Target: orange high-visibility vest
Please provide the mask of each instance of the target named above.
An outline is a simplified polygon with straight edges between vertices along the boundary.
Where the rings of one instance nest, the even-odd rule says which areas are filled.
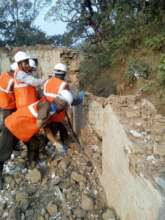
[[[50,100],[50,102],[54,100],[59,93],[64,89],[67,89],[68,88],[68,84],[63,80],[59,79],[55,77],[53,77],[49,79],[44,83],[44,88],[43,92],[46,97],[49,102]]]
[[[32,86],[22,82],[16,80],[16,76],[17,72],[15,72],[14,77],[14,90],[16,102],[16,105],[17,109],[27,106],[37,101],[38,100],[37,95],[37,91],[35,86]]]
[[[14,79],[10,73],[6,72],[0,75],[0,108],[5,109],[14,109],[16,108],[15,99],[13,88],[14,83]]]
[[[37,125],[38,110],[37,107],[38,101],[28,106],[18,109],[18,110],[7,117],[6,117],[5,121],[5,125],[10,131],[10,132],[20,140],[24,142],[26,142],[30,140],[35,134],[37,134],[40,128]]]
[[[64,89],[69,89],[69,87],[67,83],[65,81],[55,77],[53,77],[49,79],[45,82],[44,87],[44,88],[43,92],[46,97],[49,102],[50,100],[50,102],[54,100],[57,95]],[[60,122],[64,120],[65,116],[65,111],[59,113],[58,114],[53,116],[51,121],[56,122]]]

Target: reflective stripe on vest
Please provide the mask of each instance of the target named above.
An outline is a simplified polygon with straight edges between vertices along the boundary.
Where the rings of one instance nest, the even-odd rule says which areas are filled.
[[[38,102],[38,101],[28,106],[28,108],[32,115],[36,118],[38,117],[38,112],[36,110],[36,106]]]
[[[7,72],[6,73],[2,73],[0,76],[0,108],[3,109],[15,109],[16,106],[14,93],[13,88],[14,80],[12,74],[11,74]]]
[[[43,91],[44,95],[52,98],[56,98],[57,96],[57,94],[53,93],[46,92],[47,90],[47,88],[46,88],[49,81],[50,80],[46,81],[46,83],[44,85],[44,90]]]
[[[62,81],[59,87],[60,88],[55,88],[54,92],[51,92],[47,91],[47,87],[48,83],[52,80],[50,78],[49,81],[48,79],[44,85],[44,89],[43,92],[46,97],[56,98],[57,97],[57,93],[58,94],[64,89],[67,84],[66,82]]]
[[[17,71],[16,73],[15,71],[14,76],[14,80],[15,84],[14,87],[14,92],[16,101],[16,105],[17,109],[24,107],[36,102],[38,100],[36,87],[20,81],[20,82],[16,80]]]
[[[12,90],[11,92],[11,87],[14,83],[14,79],[13,78],[9,80],[6,90],[9,92],[7,93],[13,92]]]

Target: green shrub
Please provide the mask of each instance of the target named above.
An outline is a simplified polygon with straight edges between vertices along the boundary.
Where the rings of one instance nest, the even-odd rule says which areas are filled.
[[[111,55],[109,51],[104,51],[105,50],[101,51],[97,51],[95,54],[94,52],[89,55],[91,56],[86,56],[82,62],[80,64],[80,77],[83,76],[90,74],[91,75],[96,75],[104,68],[110,67],[112,62]]]
[[[152,92],[156,87],[156,83],[154,82],[150,82],[145,84],[139,89],[143,92]]]
[[[165,87],[165,55],[161,58],[160,63],[158,67],[159,69],[158,79],[160,84],[164,89]]]
[[[152,36],[154,37],[149,37],[146,39],[145,39],[144,43],[146,47],[151,48],[154,50],[159,50],[165,48],[165,35],[159,34],[161,35]]]
[[[128,70],[126,74],[126,80],[129,80],[127,81],[132,82],[138,80],[139,78],[148,79],[150,71],[149,70],[149,65],[140,61],[132,60],[131,60],[128,65]]]

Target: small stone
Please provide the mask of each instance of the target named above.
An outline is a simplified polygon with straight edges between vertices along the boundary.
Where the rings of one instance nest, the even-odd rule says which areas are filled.
[[[165,192],[165,176],[156,176],[158,177],[154,177],[154,179],[157,185]]]
[[[81,205],[82,209],[87,210],[85,211],[92,210],[93,210],[94,206],[92,198],[88,197],[87,195],[83,194],[82,196]]]
[[[32,209],[28,209],[26,212],[26,219],[34,219],[34,210]]]
[[[15,182],[18,184],[20,184],[22,180],[22,179],[18,177],[19,178],[15,178]]]
[[[4,218],[4,219],[8,217],[9,213],[8,215],[8,212],[4,212],[2,218]]]
[[[24,211],[26,211],[29,206],[29,204],[28,195],[24,192],[17,192],[16,195],[16,201],[19,206],[21,206],[21,209]]]
[[[41,213],[42,217],[43,216],[46,214],[46,210],[42,208]]]
[[[131,151],[132,153],[137,154],[151,154],[153,150],[153,148],[152,144],[148,144],[141,141],[140,143],[140,141],[138,142],[139,141],[135,141],[130,145]]]
[[[130,130],[129,133],[135,137],[137,138],[141,138],[142,136],[143,135],[135,130]]]
[[[15,155],[13,154],[11,154],[11,160],[14,160],[15,159]]]
[[[40,216],[36,219],[39,220],[45,220],[43,216]]]
[[[140,112],[138,111],[132,111],[134,110],[126,112],[126,117],[129,118],[135,118],[140,116]]]
[[[59,162],[59,167],[63,169],[64,171],[66,169],[67,165],[65,161],[66,160],[61,160],[60,164]]]
[[[51,216],[57,213],[57,206],[54,204],[51,203],[53,202],[49,202],[47,206],[47,210],[50,216]]]
[[[74,215],[76,216],[76,220],[78,218],[84,218],[86,213],[85,210],[82,209],[78,207],[78,209],[77,207],[74,211]]]
[[[36,169],[32,169],[34,170],[29,170],[29,174],[28,172],[27,176],[31,183],[37,183],[41,181],[41,173]]]
[[[79,149],[79,147],[77,143],[71,143],[69,146],[71,149],[75,151]]]
[[[65,204],[63,204],[62,207],[63,214],[66,216],[71,216],[71,212],[69,207]]]
[[[16,194],[15,198],[17,203],[21,203],[23,201],[27,199],[28,195],[24,192],[16,192]]]
[[[85,180],[84,176],[81,175],[73,171],[71,175],[71,179],[77,182],[85,182]]]
[[[165,156],[165,143],[160,143],[162,144],[155,144],[154,149],[154,154],[156,155]]]
[[[113,209],[108,209],[103,213],[102,218],[103,216],[103,220],[116,220],[115,213]]]
[[[47,214],[44,216],[44,220],[49,220],[50,218],[49,219],[49,214]]]
[[[22,168],[22,174],[26,174],[28,170],[26,169],[28,168],[24,168],[23,170]]]
[[[61,181],[61,177],[57,176],[55,176],[53,180],[53,184],[58,185]]]
[[[23,212],[21,215],[21,220],[25,220],[25,216]]]
[[[27,158],[27,152],[26,151],[22,151],[21,156],[24,160],[25,159]]]

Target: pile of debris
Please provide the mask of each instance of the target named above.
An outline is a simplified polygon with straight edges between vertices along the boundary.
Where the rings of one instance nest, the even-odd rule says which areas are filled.
[[[62,156],[58,155],[51,159],[50,154],[48,157],[48,152],[44,149],[41,153],[40,161],[37,166],[31,169],[26,169],[27,151],[24,145],[21,151],[12,153],[11,159],[5,166],[5,185],[4,190],[0,192],[0,219],[15,220],[61,220],[73,219],[80,220],[78,219],[91,220],[116,220],[117,218],[115,212],[111,209],[107,207],[103,190],[100,184],[94,168],[91,162],[89,161],[87,156],[75,149],[76,144],[72,143],[66,154]]]

